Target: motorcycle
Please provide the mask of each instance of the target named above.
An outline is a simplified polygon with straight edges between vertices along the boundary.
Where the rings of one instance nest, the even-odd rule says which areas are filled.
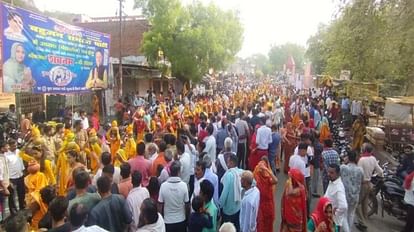
[[[378,204],[379,206],[378,198],[381,203],[381,216],[384,217],[384,213],[385,211],[388,215],[396,217],[398,220],[405,221],[406,215],[406,209],[407,207],[404,201],[405,190],[402,186],[403,181],[388,167],[389,163],[385,163],[382,167],[384,172],[384,177],[380,177],[376,175],[372,176],[371,182],[374,186],[369,196],[368,211],[367,213],[369,217],[374,214],[378,214]]]

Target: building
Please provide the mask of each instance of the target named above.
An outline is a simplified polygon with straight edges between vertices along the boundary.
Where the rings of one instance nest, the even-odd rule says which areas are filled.
[[[166,91],[174,79],[170,77],[163,77],[158,69],[149,66],[145,57],[141,50],[141,46],[143,39],[143,35],[150,27],[147,20],[139,16],[133,16],[123,17],[122,26],[120,26],[119,17],[87,18],[83,16],[79,16],[79,18],[75,18],[73,22],[77,25],[81,27],[109,34],[111,35],[110,55],[111,57],[110,62],[112,66],[114,81],[114,89],[119,89],[119,84],[122,84],[121,91],[123,95],[133,92],[139,92],[139,95],[144,95],[148,89],[152,89],[157,92]],[[122,81],[119,81],[119,57],[122,57]],[[114,93],[115,96],[120,93]],[[120,36],[122,33],[122,40]]]

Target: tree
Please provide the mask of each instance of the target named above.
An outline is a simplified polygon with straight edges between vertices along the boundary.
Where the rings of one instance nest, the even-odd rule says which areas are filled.
[[[339,76],[340,71],[344,69],[350,70],[352,79],[358,81],[366,81],[375,82],[387,90],[395,89],[395,85],[400,85],[399,92],[393,93],[401,95],[401,90],[406,90],[406,94],[414,90],[414,83],[410,80],[414,80],[414,64],[411,59],[414,55],[414,1],[408,0],[385,0],[381,1],[363,0],[340,0],[340,9],[336,19],[332,21],[330,25],[320,27],[317,33],[308,39],[308,49],[305,56],[310,59],[317,74],[324,73],[334,76]]]
[[[166,59],[171,63],[172,75],[184,80],[190,80],[197,81],[212,68],[215,70],[223,70],[233,61],[237,52],[241,49],[243,29],[236,12],[230,11],[224,11],[212,4],[208,5],[204,5],[199,2],[189,6],[185,7],[181,5],[179,0],[136,0],[136,7],[141,8],[144,14],[148,19],[151,26],[150,30],[144,34],[142,49],[150,64],[155,66],[159,65],[161,59]],[[162,51],[163,57],[158,57],[159,51]]]
[[[296,44],[291,43],[287,43],[285,44],[276,46],[276,45],[272,46],[270,50],[268,55],[269,57],[269,61],[272,67],[272,71],[276,72],[277,71],[281,71],[283,70],[283,66],[291,55],[294,58],[296,66],[296,70],[300,71],[303,70],[305,49],[304,47]]]
[[[39,13],[40,13],[39,9],[36,6],[33,0],[13,0],[13,5],[19,7],[29,10]],[[12,0],[4,0],[5,3],[11,4]]]
[[[318,33],[310,37],[307,42],[308,44],[308,48],[306,51],[305,56],[307,59],[312,61],[312,65],[314,73],[319,74],[323,74],[326,68],[327,62],[327,50],[328,48],[326,43],[327,39],[326,40],[327,32],[327,25],[320,24],[318,28]]]
[[[251,57],[246,58],[246,62],[250,65],[254,67],[258,76],[265,75],[270,75],[272,72],[272,68],[268,58],[266,57],[268,56],[258,53],[260,54],[256,54],[249,56]]]

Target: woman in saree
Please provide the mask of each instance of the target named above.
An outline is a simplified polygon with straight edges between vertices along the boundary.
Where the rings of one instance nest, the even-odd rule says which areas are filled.
[[[74,149],[80,151],[80,147],[76,144],[75,140],[75,136],[73,132],[69,132],[64,136],[64,140],[61,148],[58,152],[58,156],[55,168],[55,173],[57,177],[58,181],[58,195],[61,196],[65,196],[66,192],[68,176],[69,165],[68,160],[66,153],[67,152]]]
[[[300,170],[296,169],[291,169],[289,172],[289,178],[286,182],[284,191],[282,197],[281,204],[281,216],[282,220],[281,225],[281,232],[306,232],[307,230],[306,222],[307,218],[306,198],[305,179],[303,175]]]
[[[114,164],[115,167],[120,167],[121,165],[122,164],[128,162],[128,158],[124,149],[119,149],[116,154]]]
[[[36,83],[32,77],[31,69],[24,65],[25,51],[22,43],[13,43],[10,54],[10,58],[4,63],[3,68],[3,90],[6,92],[29,92]]]
[[[46,159],[45,153],[42,150],[42,145],[38,143],[35,141],[31,151],[33,158],[40,166],[40,172],[42,172],[46,177],[48,186],[49,185],[56,185],[56,179],[54,173],[52,169],[52,165],[51,161]]]
[[[108,131],[106,135],[106,138],[110,145],[110,151],[112,158],[113,161],[115,161],[116,152],[120,149],[121,145],[121,139],[120,135],[117,121],[114,120],[111,124],[111,128]]]
[[[255,131],[251,137],[250,145],[249,146],[249,151],[250,151],[248,159],[248,169],[253,171],[256,166],[260,160],[259,153],[258,155],[257,148],[256,138],[257,136],[257,130],[260,126],[261,125],[256,125]]]
[[[89,145],[87,149],[86,148],[86,153],[90,161],[90,163],[88,164],[90,168],[92,173],[95,174],[99,167],[100,159],[100,157],[102,153],[102,148],[98,137],[95,130],[92,128],[89,132],[89,136],[88,139]]]
[[[301,120],[299,112],[296,112],[293,117],[292,120],[292,124],[296,127],[294,128],[298,128],[300,125]]]
[[[136,143],[133,134],[133,124],[130,124],[126,129],[126,135],[125,148],[124,148],[127,159],[131,159],[131,158],[135,157],[136,153]]]
[[[352,126],[352,136],[353,134],[352,149],[355,150],[360,150],[362,145],[364,141],[364,136],[366,132],[366,129],[363,117],[360,115],[355,121]]]
[[[297,141],[298,139],[292,123],[290,121],[286,126],[286,136],[283,141],[284,159],[284,172],[287,174],[289,170],[289,161],[291,154],[292,156],[297,145]]]
[[[301,135],[307,133],[309,133],[309,131],[306,126],[303,120],[301,120],[300,119],[299,124],[296,128],[297,128],[296,130],[296,134],[299,138],[300,136]]]
[[[321,122],[321,126],[319,131],[320,135],[320,143],[322,143],[323,144],[325,140],[330,139],[331,137],[330,129],[329,126],[329,122],[328,124],[327,120],[322,120]]]
[[[311,215],[309,221],[308,219],[307,228],[309,232],[337,232],[338,228],[335,224],[333,218],[333,208],[332,204],[329,199],[330,198],[325,197],[321,197],[323,198],[320,198],[314,211]]]
[[[40,191],[48,185],[48,181],[44,173],[40,172],[40,165],[36,160],[31,160],[28,165],[27,170],[29,174],[24,178],[25,185],[27,189],[26,198],[26,203],[29,207],[32,212],[33,218],[32,216],[31,228],[37,232],[38,224],[42,217],[46,214],[47,210],[47,205],[42,201]]]
[[[258,214],[257,219],[257,232],[265,232],[273,230],[273,225],[275,218],[274,188],[277,183],[277,177],[273,173],[269,162],[267,157],[263,156],[258,164],[255,168],[253,174],[256,181],[256,186],[260,192],[260,201]]]
[[[329,121],[327,117],[325,116],[321,117],[323,118],[317,123],[319,124],[316,124],[316,130],[320,132],[321,129],[323,125],[327,125],[329,129]]]

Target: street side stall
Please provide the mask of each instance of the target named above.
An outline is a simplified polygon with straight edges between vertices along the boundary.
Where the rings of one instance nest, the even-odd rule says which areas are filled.
[[[401,151],[404,146],[408,144],[414,144],[414,96],[409,97],[403,97],[387,98],[385,103],[384,116],[384,129],[386,141],[386,147],[389,152],[397,152]]]

